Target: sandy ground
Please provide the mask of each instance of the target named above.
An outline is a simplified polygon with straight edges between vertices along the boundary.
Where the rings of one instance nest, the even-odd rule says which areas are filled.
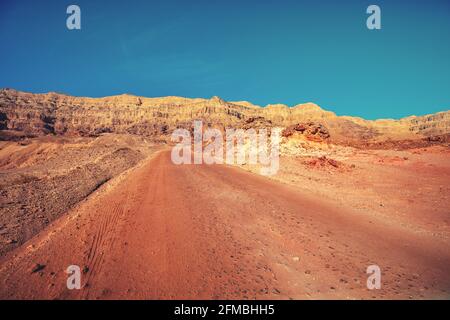
[[[390,165],[377,167],[380,159],[388,159],[390,155],[373,153],[354,157],[354,166],[330,167],[313,164],[314,170],[304,171],[312,164],[291,157],[277,179],[268,179],[235,167],[198,165],[173,166],[168,152],[160,152],[128,174],[113,179],[67,214],[49,225],[38,235],[0,259],[0,298],[57,299],[234,299],[302,299],[443,298],[450,299],[450,245],[448,227],[448,198],[439,198],[439,184],[448,189],[448,169],[442,169],[442,160],[449,157],[441,153],[428,164],[420,165],[420,159],[408,166],[392,169]],[[65,269],[70,265],[79,265],[83,271],[81,290],[67,290]],[[368,290],[366,286],[366,267],[375,264],[381,267],[381,290]],[[428,193],[432,195],[432,202],[421,203]],[[403,211],[393,209],[394,203],[400,207],[408,205]],[[400,199],[381,202],[392,192],[391,197]],[[431,184],[423,182],[422,178],[434,178]],[[347,194],[358,180],[352,188],[362,192]],[[308,185],[298,185],[307,179]],[[376,180],[387,185],[376,185]],[[428,207],[428,216],[422,217]],[[415,172],[420,176],[408,176]]]
[[[33,236],[37,234],[51,222],[57,219],[79,202],[83,200],[103,184],[124,171],[134,166],[147,157],[153,151],[153,144],[142,137],[127,135],[106,134],[98,137],[64,137],[48,136],[18,141],[0,141],[0,255],[18,247]]]
[[[330,149],[322,150],[313,149],[310,153],[303,151],[301,156],[283,155],[280,160],[280,168],[277,174],[269,179],[291,185],[304,194],[314,195],[353,209],[363,215],[369,216],[374,215],[388,222],[419,232],[425,232],[448,241],[450,236],[450,148],[438,146],[406,150],[363,150],[333,146]],[[244,165],[244,169],[258,174],[260,166]],[[327,160],[320,160],[324,155]],[[333,165],[328,160],[332,161]]]

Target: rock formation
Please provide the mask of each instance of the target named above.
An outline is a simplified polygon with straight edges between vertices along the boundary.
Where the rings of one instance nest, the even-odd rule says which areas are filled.
[[[178,97],[146,98],[126,94],[101,98],[74,97],[57,93],[37,94],[26,93],[10,89],[2,89],[0,93],[0,136],[4,139],[19,136],[38,136],[47,134],[93,136],[106,132],[135,134],[149,136],[169,135],[174,129],[182,127],[189,128],[195,118],[202,120],[206,126],[222,128],[232,127],[255,128],[274,126],[288,128],[293,125],[312,123],[325,130],[331,141],[349,143],[362,141],[372,143],[388,140],[420,139],[443,135],[450,133],[450,111],[417,117],[413,116],[397,120],[388,119],[371,121],[355,117],[339,116],[312,103],[301,104],[291,107],[279,104],[262,107],[246,102],[227,102],[218,97],[207,99],[194,99]]]

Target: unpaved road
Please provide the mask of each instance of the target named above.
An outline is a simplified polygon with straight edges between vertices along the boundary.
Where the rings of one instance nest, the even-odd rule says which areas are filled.
[[[23,245],[0,259],[0,298],[57,299],[221,299],[244,298],[255,299],[366,298],[450,298],[450,244],[447,240],[426,232],[417,232],[376,217],[369,216],[299,193],[295,188],[238,169],[225,166],[187,165],[175,166],[170,162],[170,152],[160,152],[146,163],[92,196]],[[67,290],[65,269],[70,265],[78,265],[82,270],[82,290]],[[366,267],[373,264],[380,265],[382,289],[369,291],[366,286]],[[33,272],[36,264],[41,264],[41,269]]]

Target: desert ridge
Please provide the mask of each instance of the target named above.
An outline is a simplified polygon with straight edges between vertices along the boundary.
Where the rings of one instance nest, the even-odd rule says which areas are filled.
[[[55,93],[41,94],[26,93],[10,89],[1,89],[0,94],[0,131],[4,137],[25,136],[31,137],[49,134],[64,135],[93,136],[103,133],[132,134],[148,136],[167,137],[176,129],[181,128],[192,130],[193,120],[202,120],[205,125],[224,131],[227,127],[234,128],[256,128],[287,127],[301,123],[313,122],[324,126],[330,134],[330,141],[341,144],[360,145],[367,145],[389,141],[432,139],[447,140],[450,129],[450,112],[446,111],[430,115],[416,117],[412,116],[397,120],[388,119],[374,120],[365,120],[357,117],[339,116],[312,103],[301,104],[291,107],[279,104],[262,107],[246,102],[228,102],[216,96],[210,99],[173,97],[149,98],[125,95],[97,98],[74,97]]]

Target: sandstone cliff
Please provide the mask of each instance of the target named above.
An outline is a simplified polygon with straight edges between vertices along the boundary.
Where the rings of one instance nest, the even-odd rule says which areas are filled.
[[[150,136],[155,135],[168,135],[176,128],[182,127],[191,128],[193,119],[201,119],[206,126],[223,128],[232,127],[240,127],[245,128],[264,125],[287,127],[301,123],[314,122],[327,128],[332,142],[378,142],[388,140],[417,139],[450,134],[450,111],[417,117],[413,116],[397,120],[388,119],[371,121],[355,117],[339,116],[312,103],[300,104],[291,108],[281,104],[260,107],[245,101],[239,102],[228,102],[216,97],[209,99],[194,99],[178,97],[147,98],[124,94],[117,96],[98,98],[75,97],[56,93],[36,94],[22,92],[11,89],[2,89],[0,93],[0,132],[2,137],[14,135],[37,136],[49,134],[62,135],[77,135],[88,136],[97,135],[104,132],[127,133]]]

